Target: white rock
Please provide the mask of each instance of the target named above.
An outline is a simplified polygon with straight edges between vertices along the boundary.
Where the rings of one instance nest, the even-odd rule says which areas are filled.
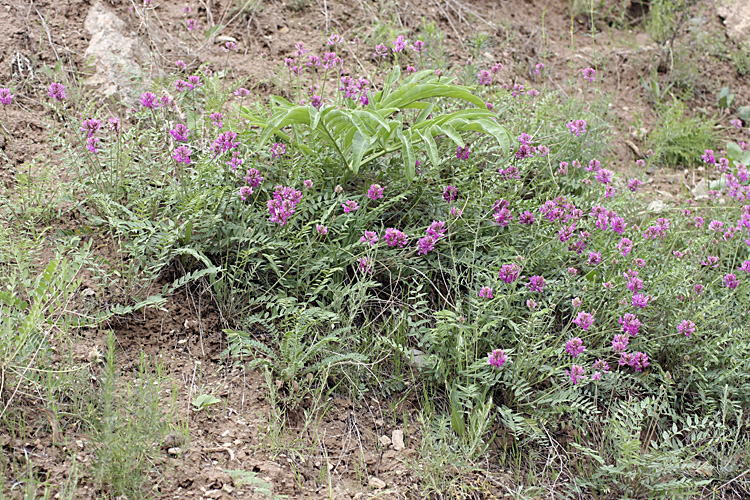
[[[401,451],[405,448],[404,441],[404,434],[403,430],[399,430],[397,429],[392,432],[391,440],[393,445],[393,449],[396,451]]]
[[[717,13],[724,21],[726,27],[727,35],[734,41],[740,43],[750,41],[750,0],[720,0],[716,2]]]
[[[382,480],[376,477],[372,476],[371,476],[368,483],[371,488],[376,489],[382,489],[386,487],[386,483]]]
[[[387,448],[391,443],[392,442],[390,438],[388,436],[382,435],[384,436],[380,436],[379,441],[382,446]]]
[[[84,22],[84,27],[91,35],[89,45],[84,54],[87,59],[93,59],[95,72],[88,80],[89,84],[99,86],[102,93],[107,96],[120,92],[125,95],[124,91],[130,86],[130,82],[142,78],[141,68],[137,61],[137,48],[136,41],[124,34],[126,27],[125,23],[115,15],[115,13],[103,5],[101,1],[97,1],[91,6]]]

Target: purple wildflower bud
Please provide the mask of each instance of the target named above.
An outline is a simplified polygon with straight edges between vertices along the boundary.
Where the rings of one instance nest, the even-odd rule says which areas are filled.
[[[574,358],[578,357],[586,348],[583,343],[581,339],[576,337],[566,343],[565,350]]]
[[[218,112],[215,112],[210,115],[210,118],[214,126],[218,128],[223,128],[223,122],[221,121],[223,118],[223,114]]]
[[[488,354],[488,365],[492,366],[498,369],[503,366],[503,364],[507,361],[507,357],[503,349],[497,349]]]
[[[185,62],[181,60],[177,60],[175,63],[175,65],[179,68],[183,70],[186,69],[187,66]]]
[[[586,121],[581,119],[577,119],[567,123],[567,127],[570,131],[572,133],[579,137],[583,134],[587,133],[587,128],[586,130],[587,125]]]
[[[6,88],[0,88],[0,103],[1,103],[6,106],[10,104],[15,96],[15,95],[11,93],[10,89]]]
[[[318,234],[322,236],[327,234],[328,232],[328,227],[320,224],[316,224],[316,230]]]
[[[426,254],[433,250],[435,246],[435,240],[432,236],[428,235],[423,237],[418,240],[418,255]]]
[[[724,280],[725,286],[733,290],[738,286],[739,282],[739,281],[736,275],[732,273],[729,273],[724,276]]]
[[[183,142],[188,140],[190,130],[188,129],[186,125],[182,124],[176,124],[174,128],[170,130],[170,133],[176,141]]]
[[[493,290],[491,287],[487,286],[483,286],[480,290],[479,295],[480,298],[491,299],[493,298]]]
[[[449,185],[444,188],[443,197],[446,202],[451,202],[455,201],[458,197],[458,191],[456,187],[451,185]]]
[[[596,79],[596,70],[592,68],[588,67],[589,68],[582,69],[581,72],[582,76],[590,82],[594,82]]]
[[[358,260],[358,266],[360,271],[364,273],[371,274],[373,269],[373,263],[371,257],[363,257]]]
[[[538,304],[535,300],[531,299],[527,299],[526,304],[528,309],[531,310],[535,310],[538,305]]]
[[[189,31],[193,31],[199,28],[198,21],[194,19],[188,19],[186,24]]]
[[[173,157],[177,163],[183,163],[188,166],[191,162],[190,155],[192,154],[192,150],[188,146],[181,145],[175,149],[173,153]]]
[[[648,304],[651,298],[650,296],[643,294],[638,293],[634,293],[632,299],[632,305],[641,309],[645,308]]]
[[[623,334],[616,334],[612,341],[612,346],[615,353],[622,353],[626,351],[629,344],[630,336]]]
[[[424,50],[425,46],[424,41],[420,40],[418,40],[413,43],[413,49],[418,53],[422,53]]]
[[[359,208],[359,204],[355,201],[351,200],[346,200],[345,202],[341,204],[341,205],[343,209],[344,213],[351,213],[355,212]]]
[[[244,98],[250,95],[250,91],[246,89],[241,87],[234,91],[234,95],[238,97]]]
[[[570,370],[566,370],[566,374],[570,376],[572,382],[575,386],[581,380],[585,379],[584,371],[583,367],[579,365],[573,364]]]
[[[394,48],[393,47],[393,52],[399,52],[403,51],[406,46],[403,35],[399,35],[393,42]]]
[[[368,245],[375,246],[377,242],[379,239],[377,233],[374,231],[365,231],[363,235],[360,239],[360,242],[370,244]]]
[[[372,184],[369,188],[367,192],[367,197],[372,200],[375,201],[379,199],[384,197],[384,189],[378,184]]]
[[[510,284],[517,280],[520,272],[520,268],[517,264],[513,263],[511,264],[506,264],[502,266],[499,272],[499,279],[505,282]]]
[[[696,329],[695,325],[692,321],[688,320],[683,320],[678,324],[677,329],[679,333],[684,333],[689,339],[690,334],[695,333]]]
[[[543,276],[536,275],[529,278],[529,283],[527,286],[529,287],[530,291],[543,292],[546,285],[545,280]]]
[[[384,239],[389,247],[397,247],[402,248],[406,246],[408,238],[406,234],[399,230],[394,228],[386,228]]]
[[[90,135],[87,139],[87,149],[93,154],[98,154],[99,148],[100,147],[99,142],[99,138],[91,136]]]
[[[576,317],[573,322],[585,331],[586,331],[593,325],[594,319],[594,315],[584,311],[580,311]]]
[[[246,201],[253,193],[254,191],[252,187],[248,186],[242,186],[239,191],[239,195],[242,201]]]
[[[146,92],[141,95],[140,100],[142,106],[149,109],[153,109],[158,108],[157,97],[154,93],[150,92]]]
[[[62,101],[66,99],[66,90],[65,86],[59,83],[52,83],[49,88],[48,93],[49,97],[54,99],[58,101]]]

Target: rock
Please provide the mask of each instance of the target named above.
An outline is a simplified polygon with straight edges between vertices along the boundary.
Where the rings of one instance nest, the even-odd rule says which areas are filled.
[[[401,451],[405,448],[404,441],[404,435],[403,430],[393,430],[391,440],[395,451]]]
[[[421,350],[415,349],[411,349],[411,361],[413,365],[417,368],[422,368],[425,364],[424,354]]]
[[[376,419],[374,423],[376,427],[378,427],[379,428],[384,426],[385,424],[384,420],[382,419]]]
[[[100,91],[107,97],[119,92],[124,96],[132,80],[142,78],[141,68],[137,61],[137,51],[136,40],[123,34],[126,28],[125,23],[115,15],[115,13],[104,6],[101,1],[96,1],[89,10],[84,23],[84,27],[91,35],[89,45],[84,54],[86,59],[93,59],[95,72],[86,83],[100,87]]]
[[[376,477],[372,476],[369,480],[368,484],[371,488],[376,489],[382,489],[386,487],[386,483],[382,480]]]
[[[379,441],[379,442],[382,446],[386,448],[390,445],[392,441],[391,440],[388,436],[382,435],[384,436],[380,436]]]
[[[737,43],[741,43],[750,41],[750,0],[720,0],[716,2],[717,14],[723,19],[728,37]]]
[[[653,212],[660,212],[664,210],[665,206],[664,202],[658,199],[654,200],[648,205],[647,210]]]
[[[175,433],[171,433],[166,435],[161,445],[162,449],[168,450],[169,449],[178,447],[183,444],[183,440],[181,436],[180,436]]]
[[[705,179],[701,179],[695,187],[690,191],[697,200],[701,199],[708,198],[708,187]]]
[[[182,453],[182,449],[179,447],[172,447],[167,450],[167,453],[171,456],[175,457],[181,455]]]

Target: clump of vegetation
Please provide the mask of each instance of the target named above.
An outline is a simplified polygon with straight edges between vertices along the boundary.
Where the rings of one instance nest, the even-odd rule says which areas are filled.
[[[714,119],[707,117],[691,117],[687,116],[685,104],[679,100],[673,99],[672,101],[658,106],[659,119],[653,130],[646,139],[648,146],[656,152],[660,160],[671,166],[699,166],[702,162],[700,156],[695,153],[714,147],[718,140]]]

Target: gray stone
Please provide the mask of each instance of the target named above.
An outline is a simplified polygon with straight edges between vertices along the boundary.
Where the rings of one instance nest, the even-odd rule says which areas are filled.
[[[87,60],[93,60],[95,72],[86,82],[91,85],[98,86],[100,91],[107,97],[119,92],[124,96],[131,82],[142,78],[142,70],[137,61],[137,45],[135,39],[124,35],[126,24],[98,0],[91,7],[84,22],[84,27],[91,35],[89,45],[84,54]]]
[[[396,451],[401,451],[405,448],[404,441],[404,434],[403,430],[399,430],[397,429],[392,432],[391,440],[393,445],[393,449]]]
[[[386,483],[382,480],[376,477],[372,476],[371,476],[368,483],[371,488],[376,489],[382,489],[386,487]]]
[[[750,0],[718,0],[716,4],[717,14],[723,19],[727,34],[732,40],[739,43],[750,42]]]

